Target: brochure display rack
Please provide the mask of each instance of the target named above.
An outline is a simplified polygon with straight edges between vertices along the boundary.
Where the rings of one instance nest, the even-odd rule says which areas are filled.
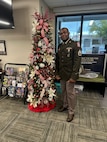
[[[2,95],[7,95],[11,97],[22,98],[24,98],[24,104],[26,100],[25,101],[27,94],[27,83],[29,71],[29,65],[25,64],[8,63],[6,63],[4,67],[4,74],[2,82],[2,91],[1,89]]]

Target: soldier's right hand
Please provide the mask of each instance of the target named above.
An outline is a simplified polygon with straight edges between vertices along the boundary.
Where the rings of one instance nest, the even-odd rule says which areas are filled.
[[[55,76],[56,80],[60,80],[61,79],[59,75],[57,75]]]

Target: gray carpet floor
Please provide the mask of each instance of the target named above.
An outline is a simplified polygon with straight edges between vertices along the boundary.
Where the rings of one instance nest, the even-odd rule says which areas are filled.
[[[73,121],[69,123],[67,121],[66,123],[67,112],[58,112],[57,110],[60,103],[60,99],[58,99],[62,96],[59,94],[57,100],[56,99],[57,105],[53,110],[43,113],[35,113],[29,110],[27,105],[28,104],[24,105],[22,100],[20,99],[11,98],[4,96],[0,96],[0,142],[107,142],[107,99],[103,98],[98,92],[85,91],[77,94],[77,103],[75,116]],[[105,96],[106,98],[106,93]]]

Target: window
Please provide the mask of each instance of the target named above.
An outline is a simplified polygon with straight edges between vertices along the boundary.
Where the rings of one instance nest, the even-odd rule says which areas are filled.
[[[92,39],[92,45],[96,44],[100,45],[98,44],[101,44],[101,39]]]
[[[73,16],[75,17],[68,16],[64,17],[66,16],[62,17],[59,17],[57,20],[57,31],[56,29],[57,33],[62,27],[65,27],[69,29],[70,34],[70,38],[76,41],[80,41],[80,37],[81,23],[81,16]],[[58,45],[61,41],[59,37],[58,38],[58,34],[55,35],[57,35],[56,38],[56,43],[57,47]],[[56,50],[57,52],[57,49]]]
[[[93,14],[89,15],[69,16],[59,16],[55,19],[57,19],[57,30],[55,31],[59,31],[62,27],[66,27],[68,28],[70,32],[70,36],[73,40],[78,41],[80,41],[82,49],[82,54],[104,54],[105,50],[105,46],[107,45],[107,14]],[[56,37],[56,48],[60,42],[61,42],[59,37],[57,36]],[[55,34],[57,35],[59,34]],[[56,50],[57,52],[57,49]]]

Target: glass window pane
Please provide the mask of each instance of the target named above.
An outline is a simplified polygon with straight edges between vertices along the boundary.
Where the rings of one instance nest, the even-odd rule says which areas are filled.
[[[80,41],[80,34],[81,30],[80,32],[81,28],[81,16],[65,16],[61,17],[58,17],[57,20],[57,31],[58,33],[60,29],[64,27],[68,28],[70,33],[70,37],[71,39],[76,41]],[[57,32],[56,41],[56,45],[58,48],[58,45],[61,41],[59,37],[58,38],[58,34]],[[56,50],[57,52],[57,49]]]
[[[70,33],[70,38],[76,41],[79,41],[80,41],[81,44],[82,50],[82,54],[104,54],[106,46],[107,46],[107,14],[92,14],[90,15],[68,16],[61,16],[57,17],[56,39],[56,52],[57,50],[58,45],[61,41],[60,37],[58,35],[59,30],[63,27],[67,27],[69,29]],[[81,23],[82,21],[83,23],[81,28]],[[82,16],[83,16],[83,22],[82,20]],[[80,40],[80,36],[81,38],[81,42]],[[81,30],[82,28],[82,32]]]
[[[82,45],[82,50],[83,54],[103,54],[105,51],[105,46],[107,43],[107,14],[101,14],[99,15],[87,15],[83,17],[83,23],[82,38],[82,42],[81,47]]]

